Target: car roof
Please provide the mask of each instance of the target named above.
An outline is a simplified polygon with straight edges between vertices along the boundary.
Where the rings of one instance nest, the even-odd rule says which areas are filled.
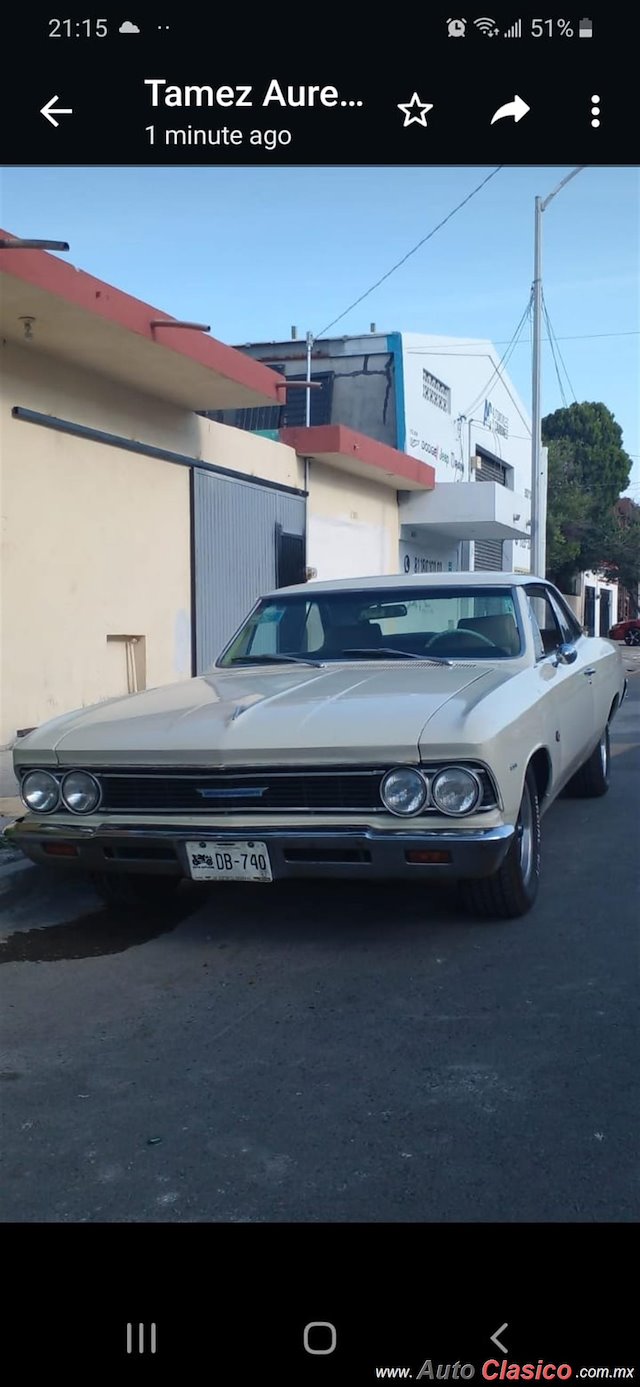
[[[531,574],[513,573],[497,571],[482,571],[411,575],[407,574],[384,575],[350,578],[327,581],[310,581],[304,584],[271,590],[262,596],[271,597],[280,594],[293,595],[327,593],[345,591],[358,592],[370,589],[392,593],[395,589],[438,589],[450,587],[511,587],[544,581]]]

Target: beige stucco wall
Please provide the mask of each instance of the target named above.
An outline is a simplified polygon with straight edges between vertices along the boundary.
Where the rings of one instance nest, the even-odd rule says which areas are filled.
[[[399,572],[399,518],[396,490],[321,463],[312,461],[309,466],[308,487],[308,564],[317,570],[317,581]]]
[[[2,522],[0,561],[0,747],[10,745],[18,728],[36,725],[58,713],[127,691],[126,651],[121,643],[107,642],[107,635],[144,635],[147,688],[190,675],[190,602],[189,469],[60,433],[10,417],[16,405],[289,485],[302,485],[303,466],[291,448],[207,420],[28,348],[4,345],[0,354],[0,511]]]
[[[3,403],[9,408],[18,405],[89,427],[98,429],[234,470],[295,487],[302,486],[303,467],[294,450],[275,441],[220,424],[122,385],[94,372],[79,370],[75,365],[28,348],[4,344],[0,352],[0,377]],[[32,426],[18,424],[21,430]]]
[[[10,745],[18,728],[36,725],[59,713],[128,691],[125,647],[107,636],[144,636],[145,681],[148,688],[190,675],[190,606],[189,469],[11,418],[11,407],[18,406],[290,486],[304,487],[304,464],[294,451],[276,441],[220,425],[27,346],[3,345],[0,351],[0,510],[2,525],[0,564],[0,748]],[[393,489],[318,462],[309,463],[308,563],[324,578],[398,572],[399,561],[398,497]]]
[[[2,744],[10,740],[17,728],[36,725],[58,713],[128,691],[125,646],[106,640],[113,635],[143,635],[148,687],[190,674],[189,471],[13,421],[2,410],[2,508],[4,527],[2,550]]]

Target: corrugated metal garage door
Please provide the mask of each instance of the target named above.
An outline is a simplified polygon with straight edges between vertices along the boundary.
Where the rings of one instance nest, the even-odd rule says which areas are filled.
[[[474,552],[474,570],[479,571],[501,571],[503,562],[503,541],[489,540],[480,541],[476,540]],[[481,449],[476,449],[481,458],[481,468],[477,474],[477,482],[495,482],[502,486],[506,485],[506,466],[496,460],[491,458]]]
[[[194,472],[193,528],[196,668],[198,673],[210,667],[261,593],[277,586],[278,534],[305,536],[305,498],[285,491],[219,476],[196,468]]]
[[[482,541],[476,540],[474,550],[474,571],[501,571],[503,560],[503,546],[502,541]]]

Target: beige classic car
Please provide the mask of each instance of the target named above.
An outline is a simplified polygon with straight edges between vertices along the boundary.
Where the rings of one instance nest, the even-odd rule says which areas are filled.
[[[181,879],[269,883],[282,878],[404,879],[428,885],[435,878],[456,878],[474,914],[506,918],[526,914],[536,898],[540,873],[541,817],[560,792],[596,797],[607,792],[609,775],[609,726],[627,691],[620,652],[607,639],[587,637],[558,592],[543,580],[503,572],[321,581],[262,596],[210,671],[197,678],[107,702],[56,718],[21,740],[13,755],[27,814],[5,832],[34,862],[73,865],[89,873],[110,904],[160,903]]]

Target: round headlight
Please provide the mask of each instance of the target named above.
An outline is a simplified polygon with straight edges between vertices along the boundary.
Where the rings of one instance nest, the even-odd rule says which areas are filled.
[[[423,807],[427,798],[427,784],[419,772],[411,768],[400,768],[387,773],[382,781],[380,791],[383,803],[390,812],[398,815],[409,816],[417,814]]]
[[[34,811],[45,813],[53,811],[59,803],[60,793],[58,783],[50,773],[42,771],[33,771],[27,773],[21,781],[21,797],[28,808]]]
[[[92,775],[84,771],[73,771],[64,776],[62,783],[62,798],[65,805],[68,809],[76,813],[89,813],[96,808],[100,798],[100,787]]]
[[[480,798],[481,790],[479,782],[471,772],[462,768],[454,767],[439,772],[432,781],[431,792],[434,803],[443,814],[455,816],[469,814],[476,806]]]

